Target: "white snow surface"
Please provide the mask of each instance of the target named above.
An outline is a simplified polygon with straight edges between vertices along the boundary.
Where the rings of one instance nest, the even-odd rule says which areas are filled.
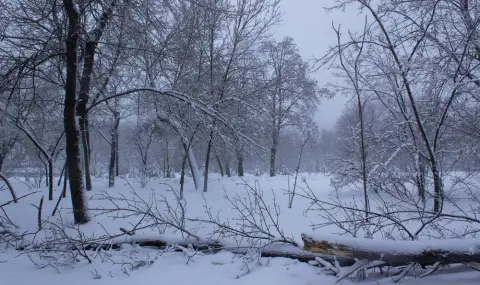
[[[83,285],[98,284],[106,285],[157,284],[193,284],[197,285],[206,284],[272,284],[276,285],[335,284],[336,278],[322,273],[320,269],[292,259],[282,258],[267,258],[253,259],[248,255],[235,255],[225,251],[214,254],[193,254],[188,252],[162,252],[157,249],[126,246],[119,251],[112,251],[93,259],[91,265],[84,258],[70,266],[49,266],[39,269],[38,265],[51,263],[30,254],[36,266],[26,254],[11,248],[0,248],[0,285],[55,284]],[[236,177],[227,178],[214,174],[209,179],[209,192],[196,191],[192,181],[188,179],[185,189],[186,215],[191,218],[206,219],[206,207],[223,220],[229,220],[233,224],[238,215],[224,196],[246,198],[247,191],[244,184],[255,185],[256,181],[264,194],[264,199],[273,205],[273,194],[280,207],[280,225],[286,236],[291,237],[302,247],[301,232],[307,232],[316,238],[377,248],[377,250],[390,250],[392,246],[407,247],[413,251],[446,246],[443,241],[395,242],[346,238],[334,235],[337,230],[332,227],[322,228],[320,232],[311,233],[311,223],[318,223],[319,217],[314,213],[305,213],[305,209],[309,207],[309,202],[296,196],[291,210],[287,208],[288,198],[287,189],[293,187],[291,177],[283,176],[273,178],[266,176],[257,177],[248,175],[243,179]],[[173,198],[169,186],[179,189],[179,178],[151,180],[146,188],[140,188],[140,184],[133,179],[117,179],[115,188],[108,189],[108,178],[95,178],[93,182],[94,190],[87,193],[90,208],[110,208],[110,204],[99,198],[103,190],[115,197],[132,197],[132,187],[139,196],[147,200],[154,194],[157,199],[164,195],[169,199]],[[18,197],[33,192],[38,192],[23,199],[16,204],[11,204],[5,207],[10,218],[20,227],[19,231],[34,232],[37,226],[37,209],[32,205],[38,205],[42,194],[47,199],[47,188],[37,189],[28,189],[25,183],[12,179]],[[416,279],[422,272],[413,272],[400,284],[431,284],[439,285],[456,283],[468,285],[479,284],[480,273],[461,266],[452,266],[443,269],[426,278]],[[97,216],[91,210],[92,222],[79,227],[85,236],[121,233],[120,227],[131,229],[140,218],[116,219],[114,214]],[[328,177],[321,174],[301,174],[305,179],[318,197],[327,199],[332,190]],[[51,213],[62,188],[55,185],[55,198],[52,202],[45,199],[41,218],[53,222],[58,221],[59,216],[52,217]],[[60,202],[61,216],[64,223],[72,223],[70,194]],[[448,247],[461,251],[478,251],[478,245],[473,241],[459,241],[453,244],[449,240]],[[371,273],[361,284],[393,284],[392,280],[376,273]],[[187,223],[187,228],[202,237],[207,237],[211,230],[210,226]],[[161,235],[153,229],[141,229],[133,237],[137,239],[158,239]],[[185,238],[179,232],[168,231],[161,234],[162,239],[173,241]],[[7,190],[0,192],[0,204],[11,199]],[[361,197],[361,193],[344,193],[343,198]],[[347,277],[338,284],[354,284]],[[41,240],[43,235],[39,234],[35,240]],[[119,238],[125,240],[131,238],[127,236]]]

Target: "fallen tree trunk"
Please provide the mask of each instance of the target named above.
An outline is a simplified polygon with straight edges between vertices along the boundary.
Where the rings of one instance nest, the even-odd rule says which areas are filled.
[[[101,249],[105,250],[116,249],[120,249],[122,245],[133,244],[143,247],[153,247],[161,249],[165,249],[169,246],[186,248],[191,247],[196,250],[207,253],[216,253],[220,251],[227,251],[236,254],[245,254],[252,249],[247,246],[244,247],[226,243],[207,241],[198,241],[191,239],[169,239],[160,237],[152,239],[133,236],[128,235],[128,237],[123,235],[112,239],[106,242],[102,241],[89,243],[82,246],[84,250],[96,250]],[[341,266],[351,266],[356,262],[353,258],[317,253],[304,250],[291,244],[279,243],[274,243],[258,249],[262,257],[281,257],[299,260],[301,262],[307,262],[314,261],[319,257],[324,260],[333,263],[337,262]]]
[[[320,235],[303,233],[302,238],[304,245],[303,249],[310,252],[347,258],[355,258],[360,260],[377,261],[384,261],[386,266],[399,266],[417,263],[423,266],[438,263],[443,264],[480,262],[480,240],[461,240],[457,239],[408,241],[398,240],[383,240],[363,239],[338,236],[324,236]]]

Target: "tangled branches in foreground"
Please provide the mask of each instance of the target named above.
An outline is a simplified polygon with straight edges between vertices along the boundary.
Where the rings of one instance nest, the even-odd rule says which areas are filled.
[[[349,269],[341,271],[336,265],[318,258],[312,264],[324,267],[329,273],[339,276],[340,280],[348,276],[355,276],[361,279],[365,278],[367,269],[379,269],[383,273],[383,268],[387,268],[390,275],[396,283],[413,271],[421,271],[420,276],[425,277],[450,264],[461,263],[476,270],[480,270],[480,257],[476,253],[480,247],[475,241],[480,228],[480,219],[478,219],[478,211],[480,204],[478,197],[479,189],[469,182],[468,177],[454,177],[449,180],[449,190],[442,195],[440,212],[435,212],[414,193],[405,188],[401,191],[370,193],[370,206],[367,211],[364,204],[358,202],[360,193],[336,190],[329,198],[320,199],[304,179],[303,193],[297,194],[310,202],[307,212],[315,213],[321,222],[312,224],[313,229],[338,229],[341,237],[334,235],[313,239],[306,234],[302,236],[306,249],[321,253],[355,258],[359,261]],[[412,249],[419,246],[418,253],[412,254]],[[459,249],[460,244],[467,248]],[[385,243],[388,247],[380,247]],[[429,242],[433,238],[436,242]]]
[[[37,232],[27,245],[22,246],[22,253],[27,255],[39,268],[52,267],[57,269],[63,266],[70,266],[79,262],[93,263],[95,259],[110,260],[128,267],[125,272],[135,269],[141,263],[138,259],[138,247],[153,246],[159,249],[159,254],[174,251],[183,252],[190,259],[197,254],[212,253],[224,250],[245,256],[245,271],[239,277],[249,272],[262,255],[263,251],[273,244],[286,244],[298,248],[293,239],[285,235],[280,225],[280,208],[273,194],[273,203],[267,199],[257,183],[253,186],[245,184],[246,192],[244,196],[237,195],[230,197],[225,193],[224,199],[231,205],[233,215],[228,218],[223,218],[220,212],[216,213],[204,201],[205,216],[199,217],[188,217],[187,202],[171,186],[167,185],[168,190],[159,195],[153,191],[147,195],[138,193],[127,181],[131,191],[127,194],[115,194],[104,192],[93,197],[103,206],[90,209],[94,217],[99,223],[100,229],[95,231],[84,226],[75,225],[63,219],[61,211],[56,221],[42,221],[42,230]],[[123,256],[129,256],[136,262],[118,261],[118,255],[111,249],[120,251]],[[148,259],[145,264],[149,264],[153,259]],[[131,250],[125,254],[126,248]],[[92,273],[95,277],[98,273]]]
[[[38,192],[33,192],[28,194],[27,194],[17,198],[16,196],[12,199],[0,205],[0,245],[4,245],[6,248],[11,247],[16,248],[22,244],[25,240],[25,236],[30,234],[26,232],[21,232],[19,226],[15,224],[9,216],[5,207],[20,200]]]
[[[208,205],[204,196],[204,215],[197,217],[189,216],[187,201],[168,185],[168,189],[160,194],[153,192],[147,194],[138,192],[131,186],[129,194],[101,193],[95,197],[102,207],[91,209],[97,221],[105,221],[96,232],[63,220],[61,213],[55,222],[46,220],[42,222],[42,230],[35,233],[28,244],[23,243],[21,249],[39,268],[52,267],[58,270],[63,266],[70,266],[79,262],[92,263],[96,260],[121,265],[123,274],[128,275],[130,271],[152,264],[159,255],[174,251],[184,253],[187,263],[197,255],[216,253],[221,250],[242,254],[245,264],[238,279],[259,264],[261,256],[279,256],[296,258],[322,268],[322,272],[336,275],[340,280],[347,277],[367,278],[367,270],[384,272],[386,267],[389,276],[395,276],[394,280],[398,281],[414,270],[419,270],[426,276],[452,263],[463,263],[472,268],[480,268],[475,262],[477,257],[458,254],[445,255],[442,248],[431,255],[429,251],[421,252],[426,259],[418,260],[415,256],[400,262],[391,256],[391,252],[366,251],[350,245],[362,244],[367,240],[355,239],[361,237],[389,239],[391,244],[433,237],[443,232],[446,237],[468,237],[466,233],[446,236],[455,230],[453,222],[466,221],[471,229],[475,229],[475,217],[464,218],[457,213],[445,211],[437,215],[423,208],[423,212],[416,210],[419,204],[400,203],[396,200],[380,195],[367,213],[362,205],[356,205],[355,199],[345,199],[345,193],[338,192],[328,201],[319,200],[304,179],[305,187],[299,187],[298,197],[310,200],[309,210],[321,216],[323,223],[312,225],[316,228],[335,226],[354,238],[346,241],[336,239],[334,235],[317,240],[306,234],[302,236],[307,254],[299,248],[297,243],[282,230],[280,219],[280,208],[273,193],[269,195],[262,191],[259,184],[249,185],[245,183],[246,192],[230,196],[225,192],[223,199],[229,203],[232,211],[228,217]],[[463,201],[445,195],[445,209],[452,209],[452,201]],[[147,251],[143,246],[156,247],[157,251]],[[102,278],[100,273],[92,272],[93,278]],[[408,193],[399,197],[408,202]],[[470,229],[467,234],[474,234]]]
[[[246,189],[246,196],[242,197],[238,194],[230,198],[226,192],[224,197],[229,203],[237,216],[231,220],[222,220],[219,213],[215,215],[208,206],[205,199],[205,209],[208,219],[188,219],[193,222],[198,222],[213,225],[212,235],[220,239],[234,239],[238,246],[248,244],[248,247],[261,248],[273,243],[284,243],[298,246],[292,237],[286,236],[280,225],[280,207],[276,199],[274,191],[272,189],[272,204],[266,201],[264,193],[261,189],[259,183],[255,182],[253,186],[246,183],[244,185]]]
[[[307,182],[299,196],[309,200],[310,204],[308,211],[318,214],[322,223],[312,224],[314,229],[333,226],[341,230],[341,234],[355,237],[376,238],[394,240],[415,240],[423,238],[439,239],[454,238],[475,238],[480,230],[480,219],[477,214],[480,206],[479,189],[471,185],[465,179],[457,179],[452,185],[449,191],[442,196],[441,211],[436,212],[426,206],[415,194],[410,191],[383,192],[375,193],[370,196],[371,206],[369,210],[365,210],[364,205],[357,202],[355,195],[350,199],[342,198],[347,193],[339,191],[335,191],[328,200],[318,198]]]

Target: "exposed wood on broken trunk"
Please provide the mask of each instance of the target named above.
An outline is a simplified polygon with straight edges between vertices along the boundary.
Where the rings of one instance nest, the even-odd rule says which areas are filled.
[[[383,261],[389,266],[399,266],[417,263],[423,266],[439,263],[444,264],[461,263],[480,262],[480,241],[470,240],[463,240],[464,246],[458,246],[459,240],[412,241],[387,241],[383,240],[377,241],[373,240],[349,238],[342,237],[340,239],[334,236],[330,237],[319,237],[306,234],[302,234],[302,239],[304,243],[304,250],[327,255],[333,255],[338,257],[351,258],[355,258],[360,260],[377,261]]]

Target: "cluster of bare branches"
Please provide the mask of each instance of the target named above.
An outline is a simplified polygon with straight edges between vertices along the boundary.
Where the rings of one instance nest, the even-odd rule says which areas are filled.
[[[10,217],[8,213],[8,205],[16,203],[20,200],[38,192],[33,192],[26,194],[19,197],[14,196],[14,199],[7,201],[0,205],[0,245],[7,247],[16,248],[24,243],[26,236],[32,234],[27,231],[20,228]]]
[[[145,228],[154,229],[159,234],[164,234],[167,229],[173,230],[173,233],[179,232],[184,239],[193,239],[200,243],[201,239],[195,234],[194,230],[189,230],[186,225],[186,200],[180,197],[178,193],[171,186],[164,184],[171,189],[167,193],[172,195],[174,199],[170,199],[165,195],[158,196],[152,190],[146,199],[140,196],[131,185],[131,191],[129,196],[122,194],[116,196],[106,192],[95,195],[97,199],[108,202],[111,206],[105,206],[101,208],[89,209],[99,215],[106,215],[113,219],[123,219],[135,221],[135,224],[131,224],[131,228],[123,231],[133,234],[137,231]]]
[[[98,217],[105,217],[112,220],[119,227],[102,226],[103,233],[84,232],[80,226],[65,222],[61,210],[56,221],[42,220],[42,227],[21,247],[23,254],[27,254],[39,268],[69,266],[83,260],[90,263],[95,259],[108,260],[117,264],[122,264],[126,272],[138,268],[139,262],[145,265],[153,260],[142,260],[138,254],[137,246],[152,246],[159,247],[159,254],[171,251],[183,252],[188,260],[203,252],[215,252],[223,249],[244,255],[245,270],[240,276],[249,272],[250,268],[258,262],[263,250],[274,244],[288,244],[298,246],[294,239],[283,232],[279,218],[280,208],[273,193],[273,202],[266,198],[257,181],[254,185],[245,184],[246,196],[236,195],[230,198],[225,191],[224,199],[231,205],[233,215],[229,218],[223,218],[221,213],[215,213],[204,199],[205,217],[188,217],[187,212],[187,203],[174,188],[168,185],[163,185],[168,188],[166,194],[158,195],[153,191],[147,196],[139,195],[130,183],[131,191],[128,195],[119,194],[115,195],[108,192],[99,193],[93,199],[102,202],[103,207],[88,209]],[[199,236],[198,228],[210,228],[209,232]],[[112,249],[121,250],[123,258],[119,261],[119,254],[109,251]],[[178,238],[171,238],[172,234]]]
[[[281,227],[280,218],[280,205],[276,202],[275,193],[272,189],[272,196],[266,200],[264,192],[261,189],[257,180],[254,185],[244,184],[246,192],[246,196],[235,195],[231,198],[226,191],[224,197],[228,202],[236,216],[230,219],[221,218],[221,213],[214,213],[205,199],[205,209],[208,219],[189,219],[189,221],[205,223],[215,225],[210,235],[216,239],[233,240],[238,246],[253,248],[263,248],[274,243],[283,243],[297,245],[293,238],[286,235]]]
[[[318,197],[306,182],[299,196],[308,200],[310,204],[307,210],[318,214],[321,222],[312,224],[314,229],[333,226],[340,230],[339,234],[357,237],[376,238],[394,240],[416,240],[426,238],[442,239],[447,238],[475,238],[480,230],[480,220],[478,216],[478,208],[480,204],[478,197],[478,187],[472,184],[467,184],[466,179],[462,179],[461,185],[468,185],[467,187],[452,187],[453,191],[446,192],[442,201],[442,212],[436,212],[433,208],[428,206],[411,190],[388,193],[380,192],[370,196],[371,207],[366,211],[362,199],[358,199],[347,192],[338,190],[328,197]]]
[[[340,118],[335,129],[327,169],[332,178],[332,184],[336,189],[332,199],[318,199],[307,186],[303,195],[312,201],[312,209],[318,210],[325,222],[318,226],[335,225],[349,235],[414,240],[420,238],[474,237],[478,231],[478,189],[475,176],[479,174],[475,128],[479,107],[478,94],[478,24],[480,20],[477,1],[457,0],[398,1],[336,0],[330,9],[357,8],[365,16],[363,29],[359,31],[346,31],[339,25],[332,26],[338,41],[319,62],[322,66],[334,69],[343,82],[330,85],[338,92],[354,98],[354,105],[348,107]],[[355,195],[354,200],[343,199],[346,191],[362,189],[362,199]]]

